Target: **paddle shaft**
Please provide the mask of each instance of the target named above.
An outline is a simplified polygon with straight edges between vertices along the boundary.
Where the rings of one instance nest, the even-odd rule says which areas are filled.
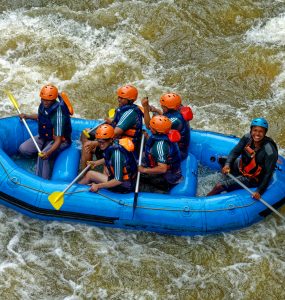
[[[25,119],[23,117],[22,120],[32,140],[33,141],[36,148],[39,154],[40,152],[41,154],[41,151],[31,131],[30,130],[30,129]],[[10,92],[6,91],[6,93],[8,96],[10,100],[16,109],[19,115],[21,114],[21,112],[18,106],[18,104],[16,100]]]
[[[92,128],[87,131],[88,135],[89,134],[93,131],[95,130],[101,125],[105,124],[105,121]]]
[[[118,203],[119,201],[106,195],[101,193],[102,192],[96,191],[98,192],[94,192],[101,196],[114,202]],[[87,189],[79,190],[75,191],[77,192],[64,193],[67,195],[71,195],[77,193],[90,192],[90,188]]]
[[[140,166],[141,165],[142,157],[143,147],[144,143],[144,139],[145,137],[143,133],[142,136],[140,148],[139,159],[138,165]],[[137,177],[135,191],[135,193],[139,193],[138,192],[140,177],[140,172],[138,172]]]
[[[106,124],[105,123],[105,121],[92,128],[85,132],[89,135],[92,131],[96,130],[100,125]],[[110,109],[108,113],[109,118],[113,118],[114,117],[115,109]]]
[[[140,172],[138,172],[137,175],[135,191],[134,195],[133,210],[133,215],[134,217],[134,213],[137,205],[138,196],[138,193],[140,177]],[[142,135],[140,148],[139,159],[138,165],[140,166],[141,165],[142,157],[143,148],[144,144],[144,141],[145,137],[143,133]]]
[[[35,139],[34,138],[34,137],[31,131],[30,130],[30,129],[25,119],[23,118],[22,120],[30,136],[33,141],[36,148],[39,154],[40,152],[41,154],[41,151]]]
[[[285,217],[281,214],[273,207],[264,200],[265,199],[260,198],[259,201],[261,202],[277,215],[283,220],[285,220]],[[245,185],[238,179],[236,177],[229,173],[227,173],[228,176],[236,182],[247,191],[251,194],[253,195],[254,193]]]
[[[91,166],[92,165],[87,165],[74,180],[64,189],[62,193],[64,194],[74,183],[78,181],[78,180],[84,173],[88,171],[88,170]]]

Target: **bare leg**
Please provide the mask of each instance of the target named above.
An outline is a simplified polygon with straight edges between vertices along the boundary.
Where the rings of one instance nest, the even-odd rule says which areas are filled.
[[[224,191],[225,190],[221,183],[217,183],[213,189],[206,195],[208,196],[215,195],[220,193]]]
[[[93,141],[87,140],[83,142],[82,145],[81,157],[80,168],[82,171],[87,165],[87,161],[91,161],[93,157],[93,155],[95,151],[98,144],[96,141]]]
[[[99,183],[107,182],[108,180],[108,176],[99,172],[95,171],[88,171],[84,177],[79,181],[79,184],[84,184],[84,185],[88,184],[92,182]]]

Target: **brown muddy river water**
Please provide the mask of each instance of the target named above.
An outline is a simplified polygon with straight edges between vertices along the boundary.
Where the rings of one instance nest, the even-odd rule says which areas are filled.
[[[270,126],[269,134],[278,144],[281,155],[285,153],[285,2],[269,0],[214,1],[206,0],[122,1],[102,0],[14,1],[0,0],[0,90],[7,89],[13,92],[24,112],[35,112],[39,103],[39,89],[49,81],[68,93],[74,104],[76,116],[87,118],[103,118],[110,108],[116,107],[116,89],[126,83],[133,83],[139,90],[139,98],[149,97],[151,104],[157,104],[161,94],[170,91],[181,94],[184,104],[190,104],[196,116],[190,125],[194,128],[209,130],[240,136],[247,132],[252,118],[262,116],[268,119]],[[285,299],[285,224],[274,216],[270,216],[260,223],[242,230],[218,235],[187,237],[166,236],[150,233],[99,228],[83,225],[34,220],[0,206],[0,299],[193,299]],[[0,96],[0,118],[16,114],[2,90]],[[218,174],[206,174],[199,182],[199,194],[205,193],[218,178]]]

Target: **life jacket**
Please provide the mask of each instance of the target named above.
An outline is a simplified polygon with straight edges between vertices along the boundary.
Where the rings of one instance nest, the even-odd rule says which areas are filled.
[[[70,115],[73,115],[74,114],[74,110],[72,105],[67,94],[63,91],[62,91],[60,95],[60,96],[66,105],[68,109]]]
[[[239,160],[239,170],[242,174],[243,176],[257,180],[258,180],[258,177],[262,171],[262,167],[256,163],[256,152],[261,148],[257,148],[253,149],[251,146],[253,143],[252,139],[250,138],[247,144],[244,148],[244,150],[246,157],[247,162],[248,163],[244,164],[242,159]],[[263,148],[266,143],[271,143],[276,149],[277,151],[277,146],[274,141],[270,138],[265,136],[264,141],[262,146]]]
[[[181,137],[180,141],[178,143],[179,149],[184,152],[187,152],[189,146],[190,140],[190,126],[188,122],[186,122],[180,112],[175,110],[171,110],[167,112],[163,114],[163,115],[168,117],[171,121],[171,118],[176,118],[180,120],[183,125],[182,129],[180,130],[179,130]]]
[[[111,158],[114,151],[118,150],[123,154],[125,158],[125,162],[123,168],[123,181],[134,181],[137,175],[137,165],[136,160],[133,153],[127,150],[121,145],[120,145],[118,140],[115,140],[113,144],[114,145],[109,146],[103,153],[103,157],[105,160],[105,164],[110,174],[109,179],[114,179],[114,168],[112,164]]]
[[[181,164],[181,157],[179,148],[177,144],[170,141],[167,135],[163,134],[152,134],[147,141],[145,148],[145,160],[148,167],[155,167],[157,164],[154,159],[154,158],[151,153],[151,150],[155,142],[160,141],[166,141],[169,147],[169,154],[167,158],[167,162],[166,163],[168,167],[168,170],[174,171],[180,168]]]
[[[40,138],[50,141],[54,139],[54,133],[53,126],[51,122],[51,115],[56,112],[56,110],[60,107],[62,111],[62,114],[67,117],[67,121],[65,125],[65,129],[64,136],[61,138],[64,140],[71,141],[71,134],[72,130],[70,118],[70,112],[67,106],[64,101],[60,95],[58,95],[58,100],[60,101],[55,101],[55,103],[50,107],[48,109],[44,108],[44,106],[42,102],[40,105],[38,111],[38,131]]]
[[[123,136],[130,137],[133,139],[134,143],[138,142],[140,140],[142,133],[142,124],[143,114],[142,112],[137,105],[133,104],[127,104],[117,109],[113,120],[111,125],[115,128],[122,116],[127,110],[132,109],[137,113],[137,121],[135,125],[131,128],[127,130],[123,133]]]
[[[193,113],[192,109],[188,106],[180,106],[179,111],[181,114],[183,118],[186,122],[191,121],[193,118]]]

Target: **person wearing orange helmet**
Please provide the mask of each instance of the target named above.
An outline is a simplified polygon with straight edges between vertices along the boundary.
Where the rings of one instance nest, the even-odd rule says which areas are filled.
[[[96,192],[100,189],[105,188],[117,193],[126,193],[134,191],[137,172],[137,164],[133,152],[129,151],[116,140],[114,140],[115,134],[114,128],[108,124],[101,124],[96,130],[95,135],[98,146],[102,152],[103,158],[88,163],[95,167],[104,164],[104,174],[93,170],[87,172],[83,179],[78,183],[83,184],[91,184],[90,192]]]
[[[141,182],[152,185],[157,188],[163,191],[168,191],[182,180],[181,165],[181,155],[177,143],[171,142],[168,137],[168,135],[172,125],[170,119],[162,115],[157,115],[150,119],[149,126],[152,134],[147,140],[145,148],[145,162],[144,166],[139,166],[138,169],[141,174]]]
[[[157,114],[167,116],[171,120],[172,124],[171,128],[179,131],[181,135],[181,138],[178,144],[181,152],[181,158],[184,159],[188,156],[188,149],[190,141],[190,126],[188,122],[184,118],[180,112],[180,109],[182,101],[180,95],[173,93],[167,93],[162,95],[160,99],[160,103],[162,110],[160,110],[152,106],[150,106],[147,98],[142,99],[142,105],[144,108],[144,117],[145,123],[147,127],[149,126],[150,116],[150,112],[153,112]]]
[[[135,147],[135,151],[138,151],[142,132],[142,122],[143,114],[137,105],[134,104],[138,96],[138,92],[137,88],[131,85],[126,85],[121,87],[117,89],[118,102],[119,106],[116,110],[115,115],[113,120],[109,119],[105,119],[106,123],[111,125],[114,129],[115,138],[126,137],[130,137],[134,143]],[[94,133],[91,132],[91,138],[87,139],[86,137],[82,136],[81,137],[82,146],[81,165],[82,170],[86,165],[87,161],[91,161],[94,152],[99,159],[102,155],[101,151],[97,148],[98,144],[97,141],[94,141]]]
[[[57,87],[51,84],[44,85],[40,92],[41,103],[40,103],[37,114],[20,114],[20,118],[38,120],[38,135],[34,137],[39,147],[42,151],[42,155],[38,157],[36,170],[36,174],[41,177],[47,179],[51,178],[51,170],[52,162],[59,153],[71,145],[71,133],[72,131],[70,117],[70,111],[62,97],[58,92]],[[31,138],[30,139],[21,144],[18,151],[23,155],[28,157],[36,155],[38,152]]]

